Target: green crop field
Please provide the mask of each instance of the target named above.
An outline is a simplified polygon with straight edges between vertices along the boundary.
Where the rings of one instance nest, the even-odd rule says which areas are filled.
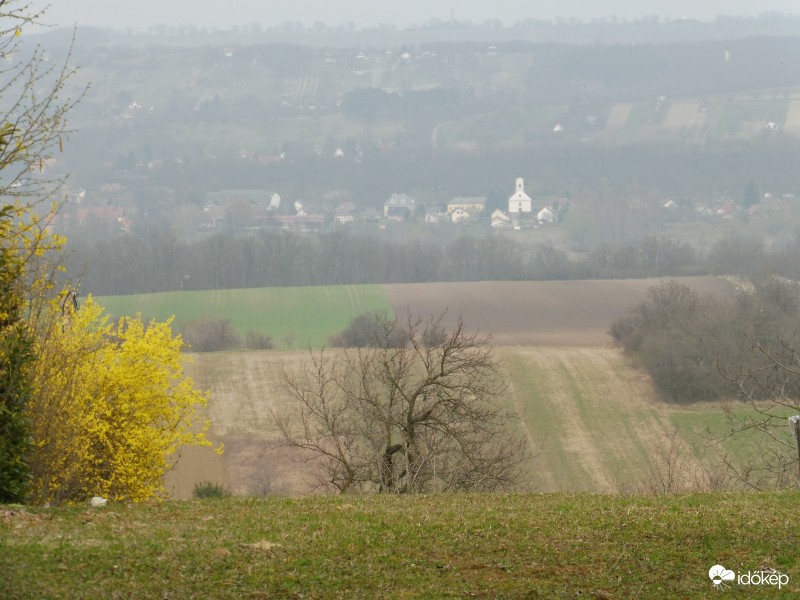
[[[732,425],[724,410],[716,404],[673,408],[670,412],[669,418],[675,429],[680,432],[687,448],[696,456],[716,457],[727,456],[733,459],[751,459],[767,451],[783,452],[786,448],[793,449],[794,441],[789,434],[788,418],[794,413],[789,407],[773,411],[777,414],[782,414],[787,418],[785,431],[776,433],[779,442],[775,442],[756,429],[745,431],[733,437],[729,437]],[[738,403],[731,406],[732,414],[741,422],[759,418],[759,414],[750,404]],[[785,442],[786,446],[781,450],[780,441]]]
[[[641,103],[636,103],[631,108],[624,126],[623,133],[626,138],[632,139],[636,137],[640,129],[646,122],[650,112],[647,104]]]
[[[271,335],[279,346],[300,348],[323,346],[331,335],[343,330],[355,316],[365,312],[378,312],[395,316],[382,286],[374,285],[354,285],[350,286],[321,286],[204,291],[171,292],[94,298],[112,316],[141,314],[146,318],[166,319],[174,315],[176,326],[202,316],[210,316],[229,319],[236,329],[241,333],[251,330]]]
[[[669,423],[663,406],[656,401],[656,395],[650,383],[630,367],[618,351],[608,348],[502,348],[500,353],[512,381],[512,396],[518,407],[531,444],[540,452],[531,469],[531,482],[536,490],[615,491],[647,480],[650,475],[648,462],[651,446],[669,433]]]

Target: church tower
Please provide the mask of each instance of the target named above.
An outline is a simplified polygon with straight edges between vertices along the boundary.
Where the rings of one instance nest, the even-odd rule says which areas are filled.
[[[522,177],[518,177],[516,180],[516,192],[508,199],[508,213],[517,214],[525,213],[530,214],[532,211],[532,199],[524,192],[524,181]]]

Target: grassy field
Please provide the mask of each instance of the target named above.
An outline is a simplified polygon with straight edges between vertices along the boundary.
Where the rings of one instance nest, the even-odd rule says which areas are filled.
[[[565,490],[578,491],[617,491],[647,480],[650,476],[648,461],[653,445],[667,436],[670,428],[666,407],[656,400],[656,394],[649,381],[631,368],[619,352],[610,348],[502,348],[500,353],[512,381],[512,397],[518,408],[531,444],[541,452],[531,467],[530,478],[533,488],[545,491]]]
[[[759,450],[755,439],[739,439],[713,443],[727,431],[726,417],[718,405],[680,406],[661,403],[649,377],[634,369],[617,349],[605,347],[515,347],[496,348],[511,385],[506,408],[519,417],[508,426],[525,435],[536,458],[528,464],[523,487],[538,492],[625,492],[656,489],[695,490],[713,487],[711,480],[725,484],[721,456],[748,458]],[[196,355],[186,369],[200,387],[212,393],[207,413],[212,422],[212,439],[225,444],[226,451],[221,457],[206,449],[196,449],[167,477],[167,488],[173,498],[188,499],[196,483],[213,477],[239,495],[258,495],[267,483],[272,492],[292,494],[308,492],[314,473],[308,464],[295,462],[291,453],[279,447],[271,413],[283,414],[291,400],[283,386],[282,370],[297,371],[308,358],[307,352],[234,352]],[[673,479],[668,483],[658,470],[672,468]]]
[[[208,413],[216,440],[224,443],[227,451],[221,458],[203,449],[188,450],[168,479],[168,489],[174,498],[189,498],[194,484],[211,474],[239,495],[257,494],[266,487],[283,494],[307,492],[310,473],[278,447],[270,413],[283,410],[288,399],[282,383],[282,369],[297,369],[309,358],[303,347],[321,347],[330,335],[344,328],[352,317],[366,310],[430,314],[447,307],[449,321],[461,314],[469,327],[491,334],[512,386],[507,405],[520,419],[512,426],[525,433],[537,457],[530,466],[525,483],[528,489],[546,492],[609,492],[648,489],[663,482],[654,480],[654,461],[671,449],[680,448],[681,489],[692,489],[692,477],[715,471],[721,454],[750,456],[758,449],[748,441],[736,440],[716,446],[709,445],[709,429],[721,436],[727,423],[718,406],[684,407],[661,403],[648,377],[635,369],[611,343],[607,333],[610,322],[645,294],[655,280],[572,282],[492,282],[258,289],[157,294],[98,299],[117,315],[137,311],[163,319],[175,313],[179,322],[205,314],[229,317],[240,331],[255,329],[271,334],[280,346],[299,350],[280,352],[229,352],[196,355],[187,369],[200,388],[211,391]],[[733,286],[719,278],[681,279],[701,291],[731,292]]]
[[[330,335],[344,328],[352,317],[366,310],[430,314],[449,307],[447,320],[462,315],[468,326],[492,335],[511,382],[510,408],[520,416],[517,426],[524,432],[537,455],[525,484],[538,491],[618,491],[650,484],[654,458],[676,430],[687,473],[707,468],[709,451],[700,442],[708,419],[721,419],[722,414],[673,408],[660,402],[648,378],[632,368],[620,353],[609,346],[608,326],[626,307],[636,302],[656,280],[629,280],[597,282],[493,282],[292,288],[172,293],[98,299],[115,315],[137,311],[163,319],[174,313],[179,322],[205,314],[228,317],[241,332],[251,328],[271,334],[282,348],[321,347]],[[167,487],[174,498],[188,498],[196,481],[212,472],[238,495],[257,494],[267,481],[274,492],[297,493],[308,490],[308,474],[277,447],[270,417],[272,410],[281,411],[287,399],[281,376],[283,368],[296,368],[309,357],[301,352],[235,352],[197,355],[187,369],[200,387],[212,393],[208,412],[216,438],[228,448],[222,459],[201,449],[190,451],[170,476]],[[730,292],[730,283],[714,278],[682,279],[700,291]]]
[[[307,599],[356,598],[700,598],[741,597],[790,598],[800,593],[800,518],[796,509],[800,496],[794,493],[645,496],[604,496],[581,494],[374,496],[238,499],[109,506],[103,509],[71,508],[35,509],[0,506],[0,597],[16,600],[47,598],[302,598]],[[739,575],[721,595],[709,577],[709,568],[717,563]],[[772,568],[783,576],[772,585],[745,585],[740,575]]]
[[[344,329],[354,317],[362,313],[375,311],[393,316],[393,312],[382,286],[374,285],[326,286],[207,291],[173,292],[94,298],[110,315],[127,315],[139,313],[148,318],[163,320],[174,315],[176,326],[204,315],[228,318],[241,333],[252,330],[272,335],[277,345],[284,348],[320,347],[325,344],[329,336]]]

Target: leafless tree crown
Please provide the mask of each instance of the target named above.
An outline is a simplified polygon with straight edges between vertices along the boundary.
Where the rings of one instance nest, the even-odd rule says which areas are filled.
[[[384,319],[381,336],[385,343],[373,347],[311,352],[310,361],[299,374],[284,373],[285,383],[297,410],[273,416],[286,445],[299,449],[320,471],[320,486],[342,492],[371,492],[411,493],[460,490],[481,491],[511,489],[520,482],[520,466],[531,457],[525,441],[508,430],[509,415],[501,408],[508,389],[488,338],[467,331],[461,318],[450,331],[443,326],[444,314],[425,319],[408,315],[403,321]],[[396,344],[400,330],[405,344]]]

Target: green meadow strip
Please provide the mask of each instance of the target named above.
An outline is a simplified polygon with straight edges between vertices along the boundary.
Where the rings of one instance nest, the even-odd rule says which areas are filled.
[[[204,315],[229,319],[240,333],[252,330],[271,335],[280,349],[322,347],[330,336],[344,329],[356,315],[366,312],[378,312],[394,316],[383,287],[379,285],[344,285],[340,286],[321,286],[170,292],[121,296],[103,296],[95,298],[113,317],[141,313],[144,317],[162,320],[174,316],[176,326]]]

